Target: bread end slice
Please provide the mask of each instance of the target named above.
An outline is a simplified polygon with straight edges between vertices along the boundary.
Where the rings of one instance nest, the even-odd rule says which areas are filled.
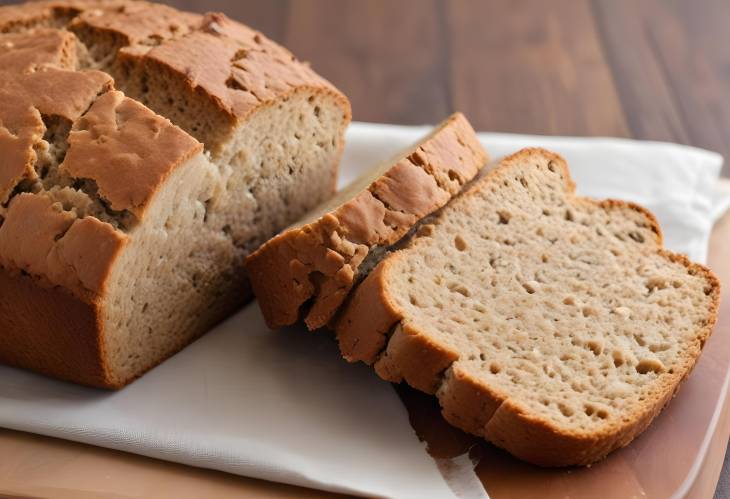
[[[662,236],[655,218],[640,206],[613,200],[599,202],[577,197],[564,159],[542,149],[527,149],[511,155],[438,214],[431,230],[423,231],[404,249],[386,257],[356,290],[335,326],[344,358],[369,363],[384,380],[403,382],[438,397],[444,417],[458,428],[483,437],[524,460],[543,466],[587,465],[637,437],[666,405],[692,369],[716,320],[721,284],[709,270],[661,247]]]
[[[407,152],[374,167],[342,192],[304,217],[304,221],[273,238],[248,257],[246,264],[256,295],[268,325],[272,328],[293,324],[302,314],[310,330],[322,327],[330,321],[361,274],[381,256],[385,248],[399,240],[423,218],[442,207],[470,181],[487,161],[487,157],[469,123],[463,115],[456,113],[441,124],[436,130]]]

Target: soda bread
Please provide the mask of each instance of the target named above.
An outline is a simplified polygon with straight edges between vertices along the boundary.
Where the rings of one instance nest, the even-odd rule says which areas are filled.
[[[250,293],[243,269],[244,258],[253,249],[332,194],[350,111],[346,98],[304,64],[260,34],[217,14],[201,16],[146,2],[88,1],[40,2],[0,8],[0,88],[0,361],[84,384],[110,388],[120,388],[192,341],[247,300]]]
[[[332,199],[315,209],[300,222],[267,242],[247,259],[247,267],[255,293],[267,324],[273,328],[294,324],[302,314],[310,330],[322,327],[330,321],[357,280],[383,256],[385,248],[399,240],[421,219],[442,207],[470,181],[487,161],[487,157],[467,119],[458,112],[446,120],[414,147],[392,159],[375,166]]]
[[[405,381],[415,388],[437,395],[445,418],[459,428],[485,438],[522,459],[545,466],[590,464],[634,439],[667,404],[692,369],[716,320],[720,291],[719,282],[708,269],[662,248],[662,236],[654,216],[639,206],[617,201],[596,201],[577,197],[564,159],[543,149],[526,149],[507,158],[420,229],[407,247],[386,257],[360,285],[338,321],[335,331],[345,359],[373,364],[380,377],[393,382]]]

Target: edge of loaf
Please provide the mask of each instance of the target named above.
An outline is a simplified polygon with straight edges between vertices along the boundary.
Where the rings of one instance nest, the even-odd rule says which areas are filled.
[[[599,202],[577,197],[565,162],[559,155],[540,149],[526,149],[509,156],[437,215],[434,227],[415,237],[405,249],[393,253],[383,260],[357,288],[337,322],[336,331],[342,354],[350,362],[361,361],[373,365],[378,375],[391,382],[405,381],[415,388],[437,396],[446,420],[465,431],[483,437],[522,459],[543,466],[586,465],[601,459],[613,450],[626,445],[646,428],[671,399],[689,374],[716,321],[720,294],[720,283],[709,269],[662,248],[661,232],[655,217],[642,207],[613,199]],[[569,429],[568,423],[562,426],[525,402],[496,381],[498,376],[518,376],[507,383],[519,383],[519,370],[508,374],[498,362],[447,340],[448,335],[435,339],[439,326],[430,322],[431,312],[420,318],[415,314],[423,297],[415,292],[409,301],[394,292],[399,278],[403,289],[408,289],[402,271],[392,270],[396,265],[407,266],[409,255],[421,248],[431,248],[428,241],[450,214],[478,196],[484,199],[496,195],[501,184],[519,187],[517,175],[511,175],[511,167],[521,164],[535,164],[534,168],[549,168],[564,179],[565,196],[569,203],[584,203],[593,209],[611,213],[623,210],[639,229],[622,236],[630,244],[647,244],[646,254],[655,256],[694,282],[699,310],[696,324],[686,340],[686,349],[678,347],[676,363],[667,368],[651,358],[670,346],[660,343],[650,345],[640,336],[631,337],[637,349],[647,352],[647,360],[640,361],[615,349],[607,369],[632,369],[651,377],[650,396],[631,403],[632,411],[616,417],[598,405],[586,404],[586,418],[598,417],[596,431]],[[570,339],[588,359],[609,354],[599,336],[592,341]],[[639,268],[639,278],[647,280],[647,296],[677,287],[682,283],[666,286],[666,282]],[[469,285],[448,287],[466,304],[470,295]],[[529,280],[525,286],[527,301],[542,284]],[[580,321],[596,320],[594,307],[584,307]],[[461,253],[469,246],[467,239],[457,235],[453,243]],[[573,417],[574,408],[557,404],[564,417]],[[559,306],[573,307],[579,298],[569,295]],[[499,214],[496,224],[510,224],[510,213]],[[566,222],[580,227],[569,208],[564,215]],[[568,390],[582,389],[580,383],[573,386],[560,375]],[[439,308],[439,317],[446,317],[457,311]],[[546,324],[545,329],[559,335],[559,327]],[[474,369],[489,370],[488,374],[476,376]],[[554,241],[568,236],[556,233],[551,235]],[[615,314],[627,315],[621,307],[616,307]],[[511,341],[505,328],[503,341]],[[526,372],[531,372],[531,365],[525,365]],[[519,329],[512,334],[521,338]],[[550,367],[547,374],[556,372]]]
[[[472,179],[489,159],[467,119],[460,113],[456,113],[437,126],[431,133],[406,152],[373,168],[343,191],[348,197],[333,207],[330,200],[307,216],[304,222],[286,230],[267,242],[247,258],[246,265],[261,309],[269,327],[276,328],[293,324],[302,314],[309,329],[313,330],[328,325],[366,267],[373,265],[383,249],[397,242],[422,219],[442,207]]]
[[[248,300],[251,295],[242,260],[252,250],[332,194],[351,112],[349,102],[339,91],[288,52],[261,34],[218,14],[194,15],[149,2],[73,0],[36,2],[0,7],[0,146],[7,154],[0,170],[0,288],[0,361],[83,384],[119,389],[191,342]]]

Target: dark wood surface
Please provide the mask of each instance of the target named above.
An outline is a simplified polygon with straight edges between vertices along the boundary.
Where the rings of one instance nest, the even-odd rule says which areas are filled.
[[[463,111],[479,130],[570,135],[602,135],[671,141],[708,148],[730,158],[730,2],[726,0],[447,0],[268,0],[168,0],[173,4],[191,10],[220,10],[265,32],[306,60],[350,97],[356,120],[409,124],[436,123],[453,110]]]
[[[478,130],[568,135],[603,135],[678,142],[715,150],[730,159],[730,0],[715,0],[331,0],[167,0],[171,4],[192,11],[221,11],[262,31],[288,47],[336,85],[351,98],[355,120],[407,124],[436,123],[455,109],[464,112]],[[730,475],[726,461],[716,497],[730,496]],[[730,165],[725,165],[724,174],[730,177]]]

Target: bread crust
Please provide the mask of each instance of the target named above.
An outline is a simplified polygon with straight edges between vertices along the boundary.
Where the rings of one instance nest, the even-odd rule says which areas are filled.
[[[63,26],[75,16],[86,10],[113,9],[118,8],[122,5],[129,3],[129,0],[40,0],[19,4],[7,5],[0,8],[0,33],[10,33],[22,31],[31,28],[47,27],[52,28],[59,28]]]
[[[460,354],[435,343],[410,323],[406,314],[390,295],[388,285],[393,262],[407,256],[401,252],[390,254],[360,285],[336,325],[336,331],[343,357],[352,362],[359,360],[374,365],[376,372],[383,378],[392,382],[406,381],[409,385],[437,396],[445,419],[458,428],[486,439],[522,459],[541,466],[588,465],[603,458],[612,451],[626,445],[644,430],[674,396],[691,371],[717,319],[720,297],[720,282],[709,269],[662,248],[662,236],[657,220],[649,211],[635,204],[614,200],[594,201],[574,196],[575,187],[564,159],[558,155],[541,149],[524,149],[508,157],[463,195],[474,195],[481,183],[500,176],[514,162],[519,162],[536,153],[546,157],[562,170],[566,182],[567,196],[575,202],[591,202],[610,209],[628,208],[643,216],[656,236],[657,252],[668,260],[683,265],[691,273],[702,276],[706,281],[710,305],[704,327],[697,332],[695,345],[684,356],[672,375],[662,377],[663,382],[637,411],[600,432],[564,431],[546,418],[533,414],[503,393],[471,376],[454,363]]]
[[[112,79],[104,73],[97,71],[79,72],[51,67],[45,70],[28,73],[14,71],[0,72],[0,144],[5,159],[0,164],[0,203],[7,204],[15,187],[25,180],[34,182],[38,177],[33,167],[37,159],[36,147],[39,143],[46,129],[42,116],[55,116],[72,123],[77,120],[96,98],[98,94],[108,91],[112,85]]]
[[[374,247],[386,247],[396,242],[420,220],[444,205],[472,178],[487,161],[487,155],[481,147],[468,121],[459,112],[441,124],[439,128],[406,156],[395,161],[391,167],[353,198],[310,223],[287,230],[270,240],[247,258],[246,266],[268,327],[276,328],[292,324],[299,318],[305,305],[311,302],[311,307],[305,313],[305,322],[310,330],[322,327],[332,319],[358,278],[358,268]]]
[[[26,273],[0,268],[0,363],[33,370],[50,376],[91,386],[111,388],[110,381],[103,364],[104,357],[99,333],[102,321],[98,304],[89,298],[81,299],[62,287],[49,285],[35,279]]]
[[[99,193],[109,204],[114,211],[130,211],[139,221],[143,218],[145,210],[153,196],[175,169],[203,150],[203,145],[164,118],[156,115],[139,103],[117,91],[109,91],[100,96],[80,119],[76,121],[69,137],[69,149],[60,168],[72,177],[91,179],[97,184]]]
[[[92,58],[76,37],[84,29],[111,36],[118,45],[101,56],[152,66],[152,71],[165,68],[189,90],[192,100],[209,102],[229,127],[230,138],[238,125],[254,114],[303,92],[311,96],[326,95],[343,113],[337,157],[342,153],[345,126],[351,116],[349,101],[337,89],[285,50],[258,33],[219,14],[200,15],[178,11],[165,5],[119,0],[70,0],[36,2],[0,8],[0,69],[0,148],[4,155],[0,167],[0,361],[91,386],[120,389],[123,383],[111,375],[104,346],[107,288],[118,258],[134,235],[129,229],[143,222],[148,208],[175,169],[202,152],[203,145],[167,120],[113,89],[113,79],[103,71],[78,69],[81,63],[90,64]],[[55,118],[73,127],[53,168],[73,181],[58,187],[97,199],[108,217],[100,219],[48,191],[38,165],[40,156],[53,148],[50,125]],[[243,283],[237,294],[229,292],[209,309],[211,326],[252,296],[242,268],[231,278]],[[334,191],[338,165],[332,164],[326,173]],[[206,147],[214,155],[220,143]]]
[[[40,66],[49,65],[67,69],[75,69],[78,65],[76,49],[76,37],[71,33],[57,30],[45,29],[40,29],[32,36],[25,34],[9,34],[2,37],[3,41],[0,45],[0,67],[5,71],[11,71],[17,73],[26,73]]]
[[[178,11],[168,6],[144,2],[127,2],[122,9],[106,9],[101,16],[93,9],[79,14],[68,26],[81,37],[103,35],[113,40],[119,51],[110,66],[113,74],[128,75],[143,67],[150,75],[163,73],[183,83],[192,98],[204,100],[220,114],[219,121],[226,124],[226,130],[219,130],[214,141],[196,135],[195,130],[186,130],[204,142],[214,158],[222,152],[222,146],[233,134],[237,125],[249,118],[252,113],[264,106],[289,98],[294,92],[306,90],[314,94],[325,94],[331,97],[342,110],[347,123],[351,118],[351,109],[348,99],[330,83],[294,57],[289,51],[273,42],[260,33],[230,19],[221,13],[196,14]]]

